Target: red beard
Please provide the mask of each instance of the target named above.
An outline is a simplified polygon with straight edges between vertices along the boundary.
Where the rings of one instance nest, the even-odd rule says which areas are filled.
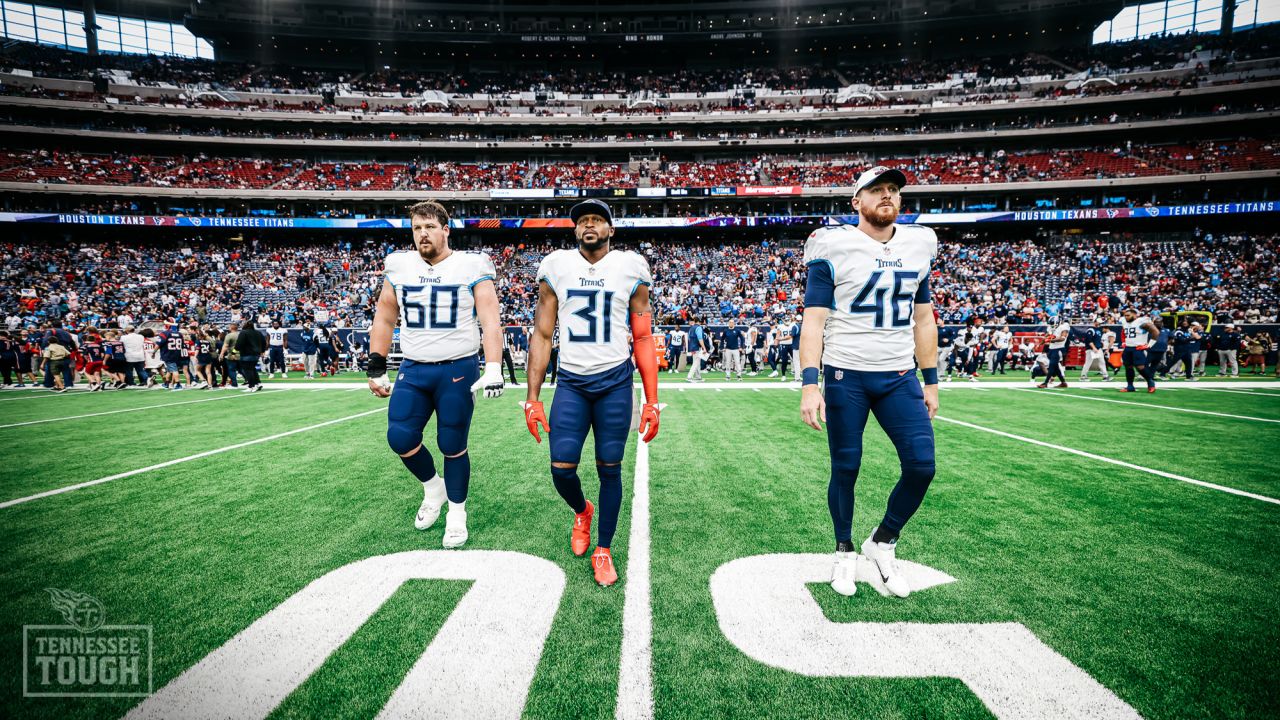
[[[881,228],[885,228],[891,226],[896,220],[899,212],[891,206],[878,206],[862,214],[863,219],[872,225]]]

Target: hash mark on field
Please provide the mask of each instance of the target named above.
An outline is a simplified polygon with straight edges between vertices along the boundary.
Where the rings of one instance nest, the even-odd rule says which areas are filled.
[[[615,717],[621,720],[650,720],[653,716],[652,662],[652,616],[650,590],[649,452],[647,443],[638,440],[633,487],[632,511],[623,615],[623,635],[620,654],[619,683]]]
[[[122,413],[142,411],[157,408],[203,403],[245,397],[250,394],[244,393],[237,395],[228,395],[205,399],[166,403],[91,413],[73,416],[43,419],[0,425],[0,429],[86,418]],[[267,391],[268,395],[273,391]]]
[[[0,502],[0,509],[6,508],[38,499],[68,492],[120,479],[230,451],[266,442],[380,412],[386,413],[386,408],[376,408],[371,410],[280,433],[211,450],[137,469],[43,492],[30,496]]]
[[[1280,499],[1278,499],[1170,473],[1087,452],[1030,438],[963,421],[953,419],[937,415],[934,419],[1008,438],[1056,450],[1150,474],[1265,502],[1280,505]]]
[[[1036,393],[1041,396],[1077,399],[1137,406],[1146,408],[1159,409],[1237,419],[1241,419],[1272,423],[1280,423],[1280,419],[1271,419],[1187,408],[1120,400],[1072,395]]]

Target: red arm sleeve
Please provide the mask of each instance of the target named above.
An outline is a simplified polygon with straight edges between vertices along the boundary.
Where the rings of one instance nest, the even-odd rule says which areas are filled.
[[[658,400],[658,366],[652,334],[652,315],[648,313],[639,314],[633,313],[630,318],[633,341],[633,350],[636,366],[640,373],[645,397],[646,404],[655,404]]]

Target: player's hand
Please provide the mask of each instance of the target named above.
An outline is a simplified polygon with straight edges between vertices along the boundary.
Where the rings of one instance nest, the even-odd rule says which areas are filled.
[[[389,397],[391,393],[391,383],[386,374],[375,377],[368,378],[368,385],[371,391],[375,396],[383,398]]]
[[[825,401],[818,385],[807,385],[802,388],[801,411],[802,420],[811,427],[817,430],[823,429],[820,423],[826,423]]]
[[[367,372],[369,388],[375,396],[385,398],[391,394],[391,384],[387,376],[387,358],[379,353],[370,353]]]
[[[473,394],[480,390],[484,390],[484,396],[488,398],[497,398],[503,394],[504,386],[504,381],[499,363],[486,361],[483,375],[472,385],[470,390]]]
[[[529,430],[537,442],[541,443],[541,437],[538,430],[540,424],[546,433],[550,432],[549,424],[547,420],[542,402],[538,401],[527,401],[522,403],[525,414],[526,423]]]
[[[659,420],[661,405],[647,403],[643,405],[641,415],[639,422],[639,432],[643,441],[647,443],[651,442],[657,435],[659,430]]]
[[[928,385],[923,387],[924,401],[928,414],[930,420],[934,419],[939,408],[939,394],[937,385]]]

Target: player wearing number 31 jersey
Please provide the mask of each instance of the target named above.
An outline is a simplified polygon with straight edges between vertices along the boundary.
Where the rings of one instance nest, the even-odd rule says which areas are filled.
[[[465,504],[470,480],[470,461],[467,442],[476,391],[483,390],[487,398],[500,396],[504,387],[499,364],[502,343],[494,264],[484,254],[453,251],[448,247],[448,214],[440,204],[428,201],[413,205],[410,212],[415,250],[393,253],[386,258],[384,282],[370,334],[369,387],[380,398],[390,394],[387,441],[409,471],[422,482],[424,496],[414,523],[422,531],[434,524],[446,499],[450,502],[443,539],[444,548],[458,548],[468,540]],[[443,457],[444,475],[439,477],[431,453],[422,444],[423,428],[437,412],[437,445]],[[387,376],[387,356],[398,320],[403,358],[392,394]],[[484,329],[485,373],[480,377],[478,352]]]
[[[577,469],[587,433],[593,430],[597,471],[600,482],[597,547],[591,558],[595,581],[604,587],[614,584],[618,578],[611,554],[611,542],[616,529],[622,498],[621,467],[631,421],[633,402],[632,378],[635,367],[640,371],[645,397],[639,428],[646,443],[658,434],[657,363],[653,340],[649,290],[652,280],[647,261],[637,253],[609,249],[613,230],[611,211],[604,202],[589,199],[571,208],[578,248],[550,253],[538,267],[539,296],[530,348],[526,423],[540,443],[539,424],[550,434],[551,475],[557,491],[576,514],[570,533],[571,552],[584,556],[590,544],[591,522],[596,509],[583,495]],[[550,355],[552,336],[558,323],[560,327],[559,378],[548,422],[538,397]]]
[[[828,503],[835,530],[836,556],[831,585],[839,594],[854,595],[859,557],[851,541],[854,487],[861,466],[862,436],[869,413],[873,413],[897,449],[902,471],[880,524],[861,546],[862,557],[871,562],[890,592],[904,598],[911,590],[896,564],[895,550],[899,532],[919,507],[935,472],[934,440],[931,421],[937,409],[937,331],[929,293],[929,275],[938,244],[934,231],[921,226],[896,224],[905,177],[901,171],[878,166],[860,175],[853,201],[860,225],[817,230],[807,240],[804,255],[808,273],[800,347],[803,386],[801,409],[803,421],[818,430],[826,420],[831,462]],[[825,392],[819,391],[819,360],[825,369]],[[923,373],[924,388],[915,376],[917,364]]]

